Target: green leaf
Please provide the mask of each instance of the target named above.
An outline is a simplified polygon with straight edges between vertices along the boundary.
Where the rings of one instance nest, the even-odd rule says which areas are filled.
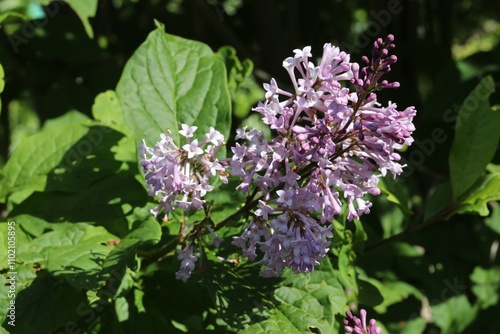
[[[241,119],[246,118],[257,101],[263,98],[264,92],[261,86],[256,81],[252,74],[253,68],[253,64],[251,60],[247,59],[240,61],[236,55],[236,52],[234,48],[227,46],[223,46],[217,52],[217,54],[225,64],[228,74],[228,85],[233,105],[233,112],[235,116]]]
[[[105,226],[108,232],[123,238],[130,229],[128,217],[134,214],[133,208],[142,208],[147,206],[149,198],[145,189],[139,184],[131,173],[120,172],[112,176],[107,177],[97,181],[76,193],[50,192],[36,192],[31,195],[20,204],[15,206],[11,213],[12,217],[27,213],[50,222],[91,222],[97,225]]]
[[[74,124],[84,124],[90,122],[90,118],[86,115],[76,110],[71,110],[60,116],[56,118],[50,119],[45,121],[41,130],[46,131],[52,128],[56,128],[64,125],[66,126]]]
[[[365,305],[372,307],[376,306],[380,304],[384,301],[384,298],[376,285],[371,282],[371,279],[367,278],[359,278],[358,281],[359,292],[357,298],[360,304]]]
[[[133,136],[131,129],[127,125],[124,118],[123,110],[120,105],[120,103],[116,94],[115,91],[109,90],[96,96],[94,103],[92,107],[92,114],[95,119],[99,121],[104,125],[117,130],[129,136]]]
[[[116,315],[119,322],[123,322],[129,319],[129,305],[127,299],[124,297],[117,297],[114,303]]]
[[[15,247],[17,253],[19,245],[29,242],[31,240],[31,236],[27,233],[21,225],[20,221],[16,219],[9,219],[8,222],[0,222],[0,239],[4,241],[0,241],[0,271],[9,271],[13,269],[9,267],[11,264],[8,260],[8,250],[9,248],[8,241],[9,232],[11,232],[11,238],[14,231],[15,233]],[[10,248],[12,251],[12,240],[10,240]]]
[[[269,318],[248,327],[241,333],[310,333],[312,329],[320,333],[333,333],[335,328],[335,316],[344,313],[347,309],[347,301],[344,289],[336,277],[336,273],[329,260],[325,259],[315,271],[309,274],[294,274],[289,271],[284,274],[287,278],[281,287],[275,291],[275,298],[279,302],[276,309],[272,310]]]
[[[456,126],[456,132],[449,158],[450,170],[450,175],[454,199],[456,199],[472,186],[484,171],[487,165],[493,157],[497,147],[500,137],[500,131],[497,130],[500,123],[500,112],[491,109],[488,99],[492,92],[494,92],[494,84],[491,76],[484,77],[474,90],[468,95],[463,104],[458,115]]]
[[[16,264],[16,268],[12,271],[16,272],[15,279],[15,285],[16,289],[15,292],[16,296],[20,295],[22,291],[30,286],[37,275],[32,265]],[[13,296],[9,296],[11,283],[13,281],[7,281],[8,278],[10,278],[9,270],[6,270],[4,274],[0,274],[0,286],[2,286],[2,289],[0,289],[0,324],[5,320],[8,313],[7,307],[8,307]],[[18,308],[18,303],[15,307]]]
[[[94,37],[92,26],[90,25],[89,18],[95,16],[97,10],[98,0],[84,0],[86,1],[78,0],[64,0],[69,4],[79,17],[82,22],[86,32],[89,37],[92,38]]]
[[[496,165],[496,164],[491,163],[487,165],[486,170],[491,173],[500,173],[500,165]]]
[[[472,291],[476,296],[478,298],[478,302],[481,308],[484,309],[497,304],[499,299],[498,291],[500,287],[500,267],[496,267],[487,269],[484,269],[480,267],[476,267],[470,277],[471,280],[474,284]]]
[[[433,318],[437,326],[441,327],[441,333],[445,334],[462,333],[467,326],[474,320],[477,312],[477,308],[472,307],[469,302],[467,296],[463,295],[455,296],[442,303],[431,306]]]
[[[448,181],[437,185],[432,191],[426,204],[424,212],[424,220],[427,220],[435,216],[447,208],[451,204],[452,200],[452,194],[451,185]]]
[[[146,310],[143,303],[144,293],[143,291],[136,289],[134,289],[134,304],[139,314],[140,313],[145,313],[146,311]]]
[[[498,234],[500,234],[500,206],[497,206],[492,209],[492,213],[486,220],[485,218],[485,223],[490,229],[494,231]]]
[[[387,177],[381,178],[378,186],[382,192],[386,195],[388,200],[396,204],[401,210],[407,216],[412,214],[411,207],[411,201],[404,187],[390,176],[385,176]]]
[[[54,331],[62,326],[66,326],[70,323],[77,324],[72,321],[79,318],[82,307],[86,305],[85,295],[75,289],[63,280],[58,279],[45,272],[41,272],[36,277],[31,284],[17,295],[16,302],[16,333],[26,334],[49,333]]]
[[[241,63],[236,54],[236,50],[232,47],[228,46],[224,46],[217,50],[216,54],[224,63],[226,67],[228,74],[228,87],[233,99],[239,87],[252,73],[253,67],[253,63],[247,59],[242,62]]]
[[[239,331],[239,333],[244,334],[280,334],[285,333],[289,334],[310,333],[310,332],[307,328],[302,330],[296,327],[285,315],[280,312],[274,312],[266,321],[257,323],[250,326],[243,330]],[[304,324],[299,327],[304,328]]]
[[[147,217],[144,221],[137,221],[134,226],[131,232],[127,234],[111,252],[104,262],[103,267],[106,271],[111,271],[118,267],[126,266],[131,267],[135,266],[135,260],[137,253],[137,248],[142,245],[147,244],[155,244],[161,239],[161,230],[160,226],[152,216],[149,213]]]
[[[132,162],[137,161],[138,156],[133,133],[126,123],[124,117],[123,112],[118,99],[114,91],[109,90],[99,94],[95,99],[94,105],[92,107],[92,111],[93,117],[104,125],[114,129],[124,134],[126,136],[120,140],[114,149],[115,155],[115,159],[121,161],[128,161]]]
[[[0,195],[0,201],[4,201],[11,193],[27,190],[31,192],[36,191],[54,191],[75,192],[80,191],[99,179],[114,174],[121,169],[122,163],[115,160],[112,149],[124,135],[107,127],[80,124],[61,125],[38,133],[24,140],[11,156],[4,167],[0,176],[4,179]]]
[[[119,286],[117,290],[116,289],[115,297],[124,297],[133,289],[134,285],[134,280],[135,272],[130,269],[129,267],[125,268],[125,272]]]
[[[376,287],[383,298],[382,302],[373,308],[378,312],[382,314],[387,312],[388,307],[395,304],[405,300],[412,295],[419,299],[422,298],[422,294],[418,289],[411,285],[405,282],[399,281],[380,281],[370,278],[370,282]]]
[[[489,214],[488,203],[490,201],[500,200],[500,173],[496,173],[494,174],[489,174],[481,177],[470,191],[469,190],[462,201],[459,204],[454,213],[477,213],[482,216],[486,216]]]
[[[77,224],[65,223],[51,224],[51,230],[32,240],[18,245],[18,256],[17,260],[21,263],[38,263],[46,267],[47,260],[49,256],[48,254],[51,249],[55,249],[59,247],[71,246],[77,244],[80,240],[84,240],[85,235],[93,235],[97,233],[106,233],[100,227],[97,231],[95,227],[82,223]]]
[[[357,283],[356,276],[352,259],[353,251],[350,245],[343,245],[340,250],[338,257],[338,266],[339,270],[338,277],[343,286],[347,287],[354,290],[356,294],[360,291]]]
[[[202,43],[185,39],[171,35],[165,33],[162,26],[151,32],[146,40],[136,51],[127,63],[117,86],[116,92],[124,112],[126,122],[134,132],[137,144],[144,138],[149,147],[160,140],[160,134],[170,129],[175,143],[180,144],[179,132],[182,123],[192,126],[199,126],[196,135],[201,139],[210,127],[214,127],[227,138],[231,127],[230,97],[227,85],[226,71],[223,63],[211,50],[208,46]]]
[[[109,233],[102,227],[86,226],[83,234],[80,236],[71,240],[71,244],[58,247],[53,246],[48,250],[47,263],[46,269],[56,277],[63,277],[76,289],[96,290],[103,282],[104,278],[99,274],[101,270],[103,261],[113,248],[108,242],[118,239],[115,236]],[[72,225],[77,228],[79,224]],[[62,233],[51,232],[59,235]]]

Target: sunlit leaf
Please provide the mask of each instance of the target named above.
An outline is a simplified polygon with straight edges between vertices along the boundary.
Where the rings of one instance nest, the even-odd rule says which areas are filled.
[[[224,65],[208,46],[202,43],[170,35],[165,33],[163,27],[159,27],[149,35],[145,42],[139,47],[127,63],[121,77],[116,90],[120,103],[125,113],[125,120],[134,133],[137,143],[144,139],[150,147],[158,141],[161,134],[170,129],[175,143],[180,144],[179,131],[182,123],[192,126],[198,126],[197,134],[201,139],[210,127],[214,127],[227,138],[230,128],[230,97],[227,85],[226,73]]]
[[[497,148],[500,137],[500,131],[497,130],[500,123],[500,112],[491,109],[488,99],[490,95],[494,92],[494,84],[491,76],[487,76],[481,80],[477,86],[466,98],[461,108],[456,121],[456,130],[455,137],[449,158],[451,183],[453,192],[454,199],[456,199],[472,186],[477,180],[493,157]]]

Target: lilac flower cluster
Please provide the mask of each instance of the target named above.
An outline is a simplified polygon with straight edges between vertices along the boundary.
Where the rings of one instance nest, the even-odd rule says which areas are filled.
[[[344,320],[345,330],[346,333],[365,334],[381,334],[382,332],[381,328],[376,325],[376,320],[372,318],[369,322],[369,326],[367,329],[366,322],[366,318],[367,314],[366,310],[362,309],[361,308],[360,313],[361,319],[360,319],[353,315],[350,311],[346,312],[346,319]]]
[[[206,139],[200,142],[196,139],[191,139],[198,127],[182,124],[182,129],[178,132],[185,138],[186,144],[179,148],[173,141],[170,130],[161,135],[161,140],[152,148],[148,147],[145,142],[139,147],[141,154],[141,162],[149,190],[149,196],[159,196],[159,205],[151,212],[156,216],[162,208],[167,219],[168,213],[179,208],[185,210],[200,210],[205,202],[203,198],[205,194],[213,189],[209,182],[210,177],[218,176],[223,182],[227,182],[226,168],[220,163],[216,156],[220,148],[224,143],[224,136],[212,127],[206,135]]]
[[[192,139],[198,127],[182,124],[182,128],[179,132],[185,139],[185,144],[179,148],[173,141],[170,130],[161,135],[161,140],[152,148],[148,147],[145,142],[139,147],[141,154],[141,165],[144,171],[150,196],[159,196],[159,204],[151,213],[156,217],[162,209],[167,220],[169,213],[179,208],[186,211],[202,209],[205,202],[204,196],[213,189],[209,182],[211,177],[217,176],[226,184],[228,175],[226,171],[225,162],[220,162],[216,156],[222,145],[226,145],[222,134],[213,128],[205,135],[206,139],[200,142],[196,139]],[[185,281],[190,277],[198,258],[194,253],[196,246],[203,236],[203,230],[208,231],[212,238],[212,244],[218,247],[222,240],[216,236],[206,221],[198,224],[192,223],[188,226],[183,227],[184,235],[181,239],[182,248],[178,252],[178,259],[181,260],[180,270],[176,273],[176,277]]]
[[[261,263],[266,267],[260,274],[267,276],[279,275],[284,267],[290,267],[295,272],[310,272],[327,253],[332,235],[332,220],[342,212],[343,200],[347,205],[349,220],[358,219],[361,215],[369,212],[372,204],[362,197],[368,194],[378,195],[380,191],[377,187],[379,179],[390,171],[394,177],[402,172],[402,165],[397,162],[401,157],[394,151],[414,142],[411,135],[414,130],[412,120],[416,113],[413,106],[399,112],[395,103],[382,106],[377,100],[376,91],[386,88],[397,88],[400,83],[381,80],[382,75],[390,71],[397,58],[388,52],[394,47],[393,36],[389,35],[385,40],[379,39],[375,42],[371,60],[363,56],[366,66],[362,68],[356,63],[351,63],[349,55],[330,44],[325,44],[319,66],[309,60],[312,56],[310,47],[295,51],[294,57],[286,58],[283,64],[291,79],[293,88],[291,92],[279,88],[274,79],[264,86],[266,99],[253,109],[263,116],[263,120],[276,134],[269,142],[256,130],[239,129],[236,138],[243,141],[232,148],[234,154],[230,163],[231,172],[242,179],[239,189],[250,196],[253,190],[260,193],[259,207],[249,225],[240,237],[235,237],[233,243],[241,247],[244,255],[251,260],[255,259],[257,248],[264,253]],[[349,83],[355,87],[354,91],[348,88]]]

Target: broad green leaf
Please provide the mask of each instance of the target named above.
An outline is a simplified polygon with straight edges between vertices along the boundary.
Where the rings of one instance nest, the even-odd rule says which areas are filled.
[[[39,116],[33,106],[26,100],[11,100],[8,107],[8,113],[10,136],[10,141],[9,150],[13,151],[26,139],[39,131],[41,121],[40,120]]]
[[[84,233],[79,237],[71,240],[71,244],[51,247],[48,251],[46,268],[50,273],[56,277],[63,277],[76,289],[84,289],[95,290],[103,283],[104,279],[100,274],[102,267],[103,261],[113,248],[111,242],[117,239],[115,236],[109,233],[102,227],[95,227],[90,225],[85,227]],[[74,224],[75,228],[79,225]],[[49,232],[53,234],[58,232]]]
[[[458,205],[454,213],[477,213],[482,216],[486,216],[489,214],[488,203],[490,201],[500,200],[500,173],[486,175],[480,178],[473,187],[464,197],[465,197]]]
[[[371,279],[367,278],[359,278],[358,281],[359,292],[357,298],[360,304],[365,305],[372,307],[376,306],[380,304],[384,301],[384,298],[376,285],[372,283]]]
[[[238,333],[245,334],[278,334],[285,333],[290,334],[311,333],[307,328],[302,330],[298,328],[282,313],[277,311],[270,316],[266,321],[257,323],[252,325]],[[299,327],[304,328],[305,322]]]
[[[360,220],[353,220],[353,222],[355,226],[355,230],[353,235],[352,236],[352,246],[354,251],[357,252],[362,252],[365,246],[365,243],[368,237],[363,225]]]
[[[387,238],[394,234],[402,232],[405,227],[405,217],[403,212],[399,208],[383,198],[379,197],[374,204],[374,210],[379,218],[381,226],[383,230],[383,237]],[[370,223],[368,223],[368,228],[372,227]]]
[[[399,281],[380,281],[370,278],[370,282],[375,286],[383,297],[383,301],[378,305],[373,308],[379,313],[386,313],[389,306],[390,306],[405,300],[412,295],[419,299],[423,296],[418,289],[411,285],[405,282]]]
[[[499,297],[498,293],[500,286],[500,267],[495,267],[487,269],[484,269],[480,267],[476,267],[470,277],[471,280],[474,284],[471,291],[475,294],[478,299],[478,302],[482,309],[485,309],[498,303]]]
[[[129,305],[127,299],[124,297],[118,297],[114,302],[115,310],[118,322],[123,322],[129,319]]]
[[[426,204],[424,212],[424,220],[427,220],[439,214],[444,210],[452,203],[451,185],[448,181],[437,185],[433,190]]]
[[[4,320],[6,318],[8,305],[14,296],[11,295],[12,291],[11,292],[10,288],[12,281],[6,279],[12,278],[10,273],[11,271],[15,272],[15,296],[18,296],[22,291],[30,286],[37,275],[32,265],[17,264],[14,270],[9,269],[4,273],[0,275],[0,286],[2,286],[2,289],[0,289],[0,325]],[[16,320],[18,319],[16,313]],[[15,307],[18,308],[18,305]]]
[[[36,277],[27,288],[23,290],[17,295],[16,302],[16,333],[30,334],[47,333],[53,332],[60,327],[64,327],[72,323],[76,325],[73,321],[79,317],[83,306],[86,305],[85,295],[73,288],[70,284],[51,275],[43,271],[36,276]]]
[[[405,189],[402,184],[393,179],[391,176],[386,176],[388,177],[381,178],[378,186],[382,192],[386,195],[388,200],[396,204],[401,210],[405,215],[412,215],[411,206],[411,201]]]
[[[139,313],[145,313],[146,311],[146,310],[143,303],[144,293],[143,291],[136,289],[134,289],[134,304],[136,308]]]
[[[228,85],[233,105],[233,114],[239,118],[246,118],[251,111],[251,109],[259,100],[263,99],[264,93],[261,85],[257,84],[255,79],[252,75],[253,63],[248,59],[241,61],[237,57],[235,49],[231,47],[225,46],[217,50],[217,54],[225,64],[228,74]],[[268,126],[266,131],[269,131]]]
[[[129,267],[125,268],[125,272],[118,288],[115,294],[115,298],[118,297],[124,297],[133,289],[134,285],[134,280],[135,272],[130,269]]]
[[[34,238],[41,236],[44,233],[54,229],[58,229],[59,225],[50,223],[38,217],[27,214],[23,214],[10,218],[16,222],[21,229],[21,231],[25,232]]]
[[[122,239],[121,239],[119,244],[114,248],[104,262],[103,267],[106,271],[110,271],[119,267],[127,266],[131,268],[135,266],[135,260],[138,247],[144,244],[155,244],[161,239],[161,230],[160,226],[156,221],[153,216],[149,215],[144,221],[138,221],[133,225],[133,230]]]
[[[125,172],[121,172],[97,181],[76,193],[50,192],[35,192],[20,204],[15,206],[10,214],[14,217],[27,212],[49,222],[91,222],[97,225],[105,226],[108,232],[123,238],[130,230],[128,216],[134,214],[133,208],[147,207],[149,198],[145,189],[135,180],[135,176]]]
[[[182,123],[192,126],[198,126],[196,136],[201,139],[210,127],[214,127],[227,138],[231,127],[230,97],[228,89],[225,66],[206,44],[166,34],[162,26],[151,32],[146,40],[136,51],[127,63],[117,86],[116,92],[124,112],[125,120],[134,133],[137,143],[144,139],[150,147],[160,139],[160,134],[171,129],[175,144],[180,144],[179,131]]]
[[[290,323],[296,328],[298,332],[307,332],[310,326],[315,327],[319,327],[319,320],[324,317],[324,315],[322,307],[318,300],[305,291],[292,287],[281,287],[276,290],[275,296],[280,304],[279,307],[280,311],[285,315]]]
[[[226,67],[228,74],[228,87],[231,94],[233,98],[240,85],[251,75],[253,68],[253,63],[247,59],[241,63],[236,54],[236,50],[232,47],[228,46],[224,46],[218,49],[216,54],[224,63]]]
[[[275,297],[278,302],[277,306],[266,320],[259,322],[246,328],[242,333],[289,333],[310,333],[312,329],[321,333],[333,333],[337,330],[335,322],[335,316],[344,313],[347,309],[347,301],[344,289],[337,279],[336,274],[329,260],[325,259],[315,271],[309,274],[295,274],[288,272],[284,274],[287,278],[280,288],[275,291]]]
[[[467,326],[473,321],[476,315],[477,311],[476,307],[471,306],[466,295],[458,295],[460,296],[455,296],[439,304],[431,305],[432,315],[436,325],[441,328],[441,333],[446,334],[462,333]]]
[[[18,245],[18,256],[17,260],[21,263],[38,263],[46,267],[49,251],[56,248],[74,245],[85,237],[87,230],[91,231],[97,228],[84,223],[70,224],[72,223],[59,223],[53,225],[53,229],[49,232],[45,233],[29,242],[23,243]],[[99,231],[105,232],[100,227]]]
[[[3,185],[0,196],[0,201],[4,201],[12,193],[25,190],[34,191],[54,191],[75,192],[80,191],[99,179],[116,173],[122,167],[122,163],[115,160],[112,149],[124,135],[110,128],[88,124],[70,124],[62,125],[38,133],[24,140],[11,156],[4,167],[1,176]]]
[[[95,119],[99,121],[104,125],[117,130],[129,136],[133,135],[131,130],[126,124],[121,106],[115,91],[109,90],[96,96],[94,103],[92,107],[92,114]]]
[[[90,25],[89,18],[94,17],[97,10],[98,0],[64,0],[69,4],[79,17],[82,22],[86,32],[89,37],[92,38],[94,37],[92,26]]]
[[[0,272],[5,270],[10,271],[14,270],[11,266],[16,266],[8,261],[8,249],[12,250],[14,249],[16,253],[16,261],[18,260],[17,256],[20,245],[30,242],[32,238],[24,228],[21,221],[17,219],[10,219],[6,222],[0,222],[0,240],[2,240],[0,243]],[[9,240],[8,238],[12,238]]]
[[[491,163],[487,165],[486,170],[491,173],[500,173],[500,165],[495,164]]]
[[[350,245],[343,245],[340,250],[338,257],[338,268],[339,272],[338,274],[338,278],[340,282],[343,286],[354,290],[356,294],[359,292],[359,289],[356,278],[356,275],[351,257],[353,253],[352,249]]]
[[[125,122],[123,112],[115,92],[110,90],[99,94],[95,99],[94,105],[92,107],[92,113],[95,119],[99,121],[104,125],[114,129],[124,134],[126,136],[120,140],[114,150],[116,160],[123,161],[131,161],[129,162],[137,161],[137,151],[132,130],[128,126]]]
[[[61,126],[65,125],[66,126],[74,124],[84,124],[90,122],[90,118],[86,115],[76,110],[71,110],[60,116],[56,118],[49,119],[45,121],[41,130],[44,131]]]
[[[498,234],[500,234],[500,206],[496,206],[492,209],[492,213],[489,217],[485,219],[485,223],[487,226]]]
[[[481,80],[477,86],[468,96],[465,100],[460,110],[456,123],[456,130],[455,137],[449,157],[450,171],[450,175],[454,199],[456,199],[471,187],[477,180],[484,171],[486,166],[492,159],[497,148],[500,137],[500,131],[498,131],[500,124],[500,112],[492,110],[489,104],[488,98],[494,91],[494,84],[491,76],[488,76]]]

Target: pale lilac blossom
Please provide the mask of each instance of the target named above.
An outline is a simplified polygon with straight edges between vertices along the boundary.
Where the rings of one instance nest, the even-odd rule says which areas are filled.
[[[210,183],[210,178],[219,177],[223,182],[227,182],[225,162],[221,162],[216,156],[218,150],[224,143],[222,134],[212,128],[206,136],[207,140],[200,143],[198,139],[190,140],[197,129],[196,125],[189,127],[182,123],[182,130],[178,131],[186,139],[186,144],[179,148],[174,142],[170,131],[160,135],[161,139],[153,148],[147,146],[145,142],[139,147],[141,154],[141,161],[150,195],[158,197],[158,206],[151,212],[156,216],[162,209],[166,219],[170,212],[179,208],[185,210],[200,210],[205,202],[203,198],[207,192],[214,190]],[[210,145],[203,147],[209,142],[217,146]]]

